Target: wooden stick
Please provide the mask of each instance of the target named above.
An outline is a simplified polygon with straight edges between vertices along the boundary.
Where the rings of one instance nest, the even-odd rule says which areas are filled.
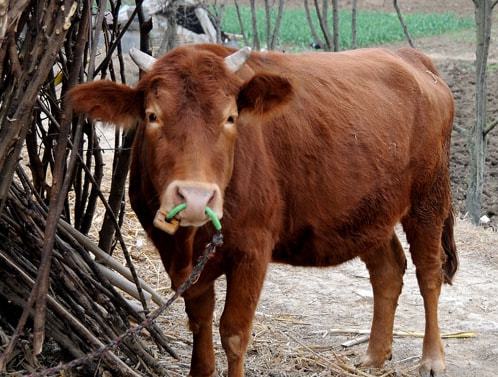
[[[346,341],[342,343],[341,344],[342,347],[347,348],[364,343],[369,341],[370,335],[363,335],[347,341]]]
[[[459,338],[470,338],[477,337],[477,334],[475,332],[467,331],[462,331],[458,332],[445,333],[441,334],[442,339]],[[360,334],[369,335],[371,330],[354,329],[350,328],[340,329],[334,329],[326,330],[331,334]],[[399,330],[393,332],[393,336],[402,337],[412,337],[423,338],[425,333],[419,332]]]
[[[76,318],[54,299],[51,295],[47,294],[47,302],[53,310],[70,324],[76,330],[91,343],[95,346],[100,348],[105,345],[97,338]],[[107,352],[104,357],[108,358],[111,363],[125,376],[140,377],[140,375],[135,372],[122,361],[112,352]],[[18,272],[19,276],[29,284],[32,286],[36,283],[31,278],[6,256],[0,253],[0,257],[10,266]]]
[[[86,236],[79,232],[66,222],[63,220],[59,220],[59,225],[61,226],[85,247],[89,251],[97,257],[99,262],[103,263],[110,267],[130,281],[133,282],[133,278],[130,271],[111,256],[102,250]],[[153,301],[160,307],[165,301],[160,294],[144,282],[143,279],[139,278],[140,284],[144,291],[148,292],[151,296]]]
[[[98,267],[102,275],[108,279],[110,283],[114,285],[115,287],[119,288],[129,294],[136,299],[140,299],[136,286],[128,280],[123,278],[122,276],[109,269],[104,266],[97,263],[97,267]],[[151,298],[151,294],[147,292],[143,292],[145,300],[149,303]]]

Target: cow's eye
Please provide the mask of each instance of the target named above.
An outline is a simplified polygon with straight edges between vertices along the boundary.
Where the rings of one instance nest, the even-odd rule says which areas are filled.
[[[235,116],[232,116],[232,115],[228,117],[226,122],[230,124],[236,123],[235,122]]]
[[[148,121],[152,123],[152,122],[156,122],[157,121],[157,117],[155,113],[149,113],[148,116]]]

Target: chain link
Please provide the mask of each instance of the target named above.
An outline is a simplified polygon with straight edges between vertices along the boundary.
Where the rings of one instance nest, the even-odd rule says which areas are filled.
[[[106,352],[119,347],[124,338],[132,335],[136,337],[143,329],[148,327],[153,324],[156,319],[175,301],[188,289],[197,282],[208,260],[214,255],[216,248],[222,246],[223,242],[223,237],[222,233],[218,231],[213,235],[212,239],[205,247],[203,254],[198,258],[197,262],[188,278],[182,283],[171,298],[152,313],[146,319],[136,326],[129,329],[125,332],[106,345],[86,355],[55,367],[49,368],[36,372],[25,375],[23,377],[44,377],[53,375],[64,370],[67,370],[83,364],[93,359],[101,357]]]

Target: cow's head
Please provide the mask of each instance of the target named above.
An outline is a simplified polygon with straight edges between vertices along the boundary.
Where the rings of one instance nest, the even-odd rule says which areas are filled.
[[[180,203],[185,203],[188,207],[177,216],[181,226],[200,226],[209,221],[204,209],[209,206],[220,219],[223,215],[224,193],[232,175],[238,121],[246,116],[254,120],[266,115],[276,107],[287,101],[291,94],[291,85],[287,79],[273,74],[250,74],[250,79],[242,80],[240,72],[250,54],[250,49],[243,49],[223,58],[215,48],[181,47],[172,51],[158,61],[135,50],[132,56],[146,73],[134,88],[108,81],[97,81],[77,86],[70,94],[75,111],[86,113],[92,118],[124,127],[143,126],[143,140],[138,140],[142,145],[143,154],[141,164],[148,170],[155,192],[149,194],[158,196],[160,204],[159,213],[165,214]]]

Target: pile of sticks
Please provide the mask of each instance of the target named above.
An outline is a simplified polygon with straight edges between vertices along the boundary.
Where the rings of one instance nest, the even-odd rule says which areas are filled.
[[[102,194],[103,158],[94,123],[73,114],[67,93],[77,83],[102,78],[125,82],[125,60],[122,55],[121,40],[129,25],[108,22],[105,13],[110,10],[116,20],[121,4],[121,0],[0,0],[0,372],[31,372],[82,356],[101,347],[129,329],[133,322],[143,322],[153,302],[161,306],[163,299],[138,277],[120,231],[124,211],[124,192],[133,134],[116,130],[115,147],[108,195]],[[143,337],[128,336],[112,351],[106,352],[100,359],[90,360],[72,371],[72,375],[103,375],[106,370],[118,376],[167,375],[165,368],[160,362],[164,354],[176,355],[169,347],[165,336],[155,324],[148,326]],[[130,21],[139,18],[142,50],[148,51],[148,27],[144,22],[142,0],[138,0]],[[94,224],[95,211],[100,202],[107,209],[102,224]],[[126,267],[117,262],[111,255],[117,243],[124,254]],[[98,245],[87,237],[89,230],[99,226]]]
[[[137,304],[123,297],[110,282],[109,275],[121,282],[132,276],[125,274],[125,279],[96,261],[91,255],[99,250],[89,239],[61,219],[58,223],[50,274],[50,288],[47,299],[46,333],[57,344],[52,344],[55,359],[70,359],[80,357],[114,339],[130,327],[130,321],[141,322],[144,318],[144,310],[138,311]],[[47,216],[47,208],[38,201],[30,181],[24,172],[19,167],[0,220],[0,305],[0,337],[4,343],[11,341],[17,321],[35,282],[43,243],[43,237]],[[168,345],[168,341],[156,325],[148,327],[147,337],[151,338],[157,346],[152,349],[139,338],[126,338],[116,352],[107,352],[102,360],[93,360],[82,366],[80,371],[82,375],[92,375],[99,369],[106,369],[123,376],[166,375],[166,370],[158,363],[157,350],[168,352],[171,356],[177,357]],[[3,354],[7,370],[30,371],[43,366],[28,355],[18,351]],[[120,265],[104,252],[100,251],[103,263],[115,267]],[[154,301],[161,303],[161,298],[142,282],[141,286]],[[27,350],[31,351],[31,339],[28,335],[24,339]],[[8,346],[4,344],[1,351],[6,351]],[[121,270],[128,271],[123,266]]]

